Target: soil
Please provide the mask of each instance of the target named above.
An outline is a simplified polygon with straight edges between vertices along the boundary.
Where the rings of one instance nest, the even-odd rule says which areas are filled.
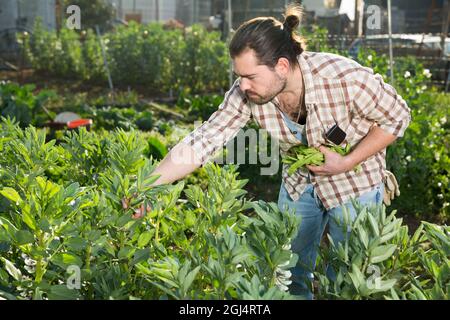
[[[20,71],[0,71],[0,81],[7,80],[22,84],[33,84],[36,86],[36,90],[49,89],[53,90],[62,95],[63,94],[69,92],[72,94],[79,93],[88,93],[88,97],[93,97],[110,94],[111,90],[109,88],[108,83],[97,83],[87,82],[80,80],[76,80],[69,78],[54,78],[45,74],[37,73],[32,69],[24,69]],[[114,86],[114,91],[126,92],[131,90],[137,93],[140,99],[150,99],[154,101],[167,102],[174,102],[174,99],[156,92],[147,86],[138,86],[134,85],[133,87]]]

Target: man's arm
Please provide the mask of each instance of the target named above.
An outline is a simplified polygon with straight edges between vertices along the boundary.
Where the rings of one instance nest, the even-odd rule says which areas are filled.
[[[398,138],[394,135],[385,131],[377,126],[373,126],[365,138],[364,137],[357,146],[351,153],[344,157],[349,171],[360,163],[384,149],[395,141]]]
[[[184,177],[202,165],[222,147],[235,136],[239,131],[249,120],[251,115],[251,111],[238,85],[237,81],[233,86],[225,95],[224,100],[216,112],[212,114],[210,118],[199,127],[192,132],[173,148],[167,156],[162,160],[160,164],[153,173],[162,175],[155,183],[160,184],[170,183]]]
[[[375,75],[369,68],[362,68],[359,72],[355,73],[351,90],[353,101],[354,112],[358,113],[361,117],[372,121],[376,123],[365,137],[360,141],[355,149],[351,153],[346,156],[341,156],[334,152],[323,146],[319,148],[325,157],[325,164],[321,166],[308,166],[308,169],[318,175],[335,175],[352,170],[355,166],[364,161],[368,158],[384,149],[398,138],[402,137],[411,120],[411,115],[410,110],[403,99],[399,96],[393,87],[385,83],[379,74]]]
[[[163,184],[169,184],[173,182],[183,178],[191,173],[201,166],[201,162],[196,155],[194,150],[191,146],[181,143],[175,146],[166,156],[159,164],[158,166],[152,174],[156,176],[161,176],[151,186],[155,186]]]
[[[236,81],[232,88],[225,94],[224,100],[216,112],[212,114],[210,118],[176,145],[160,163],[152,174],[161,176],[154,182],[154,186],[171,183],[175,181],[183,178],[207,162],[209,158],[215,154],[222,146],[232,139],[249,120],[251,116],[251,111],[249,106],[247,105],[246,100],[238,85],[238,81]],[[142,207],[136,210],[135,218],[142,216],[145,209]]]

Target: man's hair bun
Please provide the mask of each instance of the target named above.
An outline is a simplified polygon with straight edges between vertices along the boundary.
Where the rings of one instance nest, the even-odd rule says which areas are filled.
[[[287,6],[284,16],[285,20],[283,23],[283,27],[286,31],[291,32],[297,29],[302,19],[303,12],[302,7],[296,4],[292,4]]]
[[[294,15],[291,15],[286,17],[284,22],[283,25],[284,30],[291,32],[297,28],[300,23],[300,20],[298,16]]]

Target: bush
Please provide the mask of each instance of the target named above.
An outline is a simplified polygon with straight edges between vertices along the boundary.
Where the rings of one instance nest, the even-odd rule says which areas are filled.
[[[133,85],[145,86],[153,93],[167,93],[171,91],[180,92],[184,90],[193,93],[224,90],[228,84],[228,76],[227,72],[229,61],[226,44],[220,40],[220,34],[216,32],[207,32],[201,25],[195,25],[185,30],[164,30],[161,24],[154,23],[147,25],[142,25],[132,22],[127,26],[118,26],[115,31],[103,34],[102,39],[105,47],[108,64],[114,85],[126,87]],[[80,32],[66,29],[62,29],[59,35],[54,32],[44,30],[38,18],[31,37],[21,37],[21,41],[31,65],[39,72],[59,77],[84,80],[92,82],[106,82],[106,76],[100,44],[96,34],[91,30],[84,30]]]
[[[341,226],[346,230],[351,229],[350,237],[337,245],[330,239],[330,245],[320,249],[319,265],[316,275],[319,281],[319,298],[326,299],[436,299],[449,300],[450,266],[450,244],[449,240],[450,228],[446,226],[438,226],[424,221],[411,237],[407,227],[402,225],[402,219],[395,218],[395,210],[390,214],[386,213],[384,206],[377,206],[363,207],[356,204],[357,208],[357,219],[351,223],[347,211]],[[333,275],[327,278],[326,274]]]
[[[30,84],[29,85],[21,86],[17,84],[9,82],[0,82],[0,115],[4,117],[14,118],[24,127],[31,125],[42,124],[45,120],[49,119],[42,108],[46,100],[56,96],[55,92],[48,90],[43,90],[37,95],[34,94],[35,86]]]
[[[189,115],[197,119],[206,120],[215,112],[223,101],[223,95],[219,95],[215,94],[211,95],[190,95],[184,92],[179,95],[176,105],[181,109],[187,110]]]
[[[411,110],[412,116],[412,121],[404,136],[387,149],[386,167],[395,174],[399,182],[401,195],[393,201],[393,205],[401,214],[409,214],[443,222],[447,222],[450,217],[450,182],[448,178],[450,165],[450,129],[447,118],[450,99],[448,94],[435,92],[432,88],[427,88],[426,82],[431,76],[430,72],[426,69],[415,59],[411,57],[396,58],[395,71],[395,86],[399,94],[404,98]],[[389,83],[388,70],[388,61],[386,57],[369,50],[359,53],[359,62],[370,67],[383,76],[385,81]]]
[[[450,148],[450,126],[448,120],[448,107],[450,100],[448,94],[426,93],[420,96],[421,105],[412,106],[412,116],[413,120],[404,137],[387,150],[387,167],[394,172],[400,184],[401,195],[392,203],[400,212],[446,222],[450,219],[450,157],[449,152]]]
[[[113,26],[113,22],[116,16],[116,11],[114,7],[111,3],[106,2],[102,0],[63,0],[63,10],[64,10],[71,5],[76,5],[80,7],[82,14],[82,18],[81,25],[82,29],[94,28],[98,25],[101,30],[110,30]]]
[[[31,127],[20,129],[16,123],[3,119],[0,125],[0,212],[0,296],[9,299],[281,299],[292,298],[286,291],[290,283],[290,269],[297,259],[289,247],[299,222],[293,214],[279,211],[276,204],[246,200],[244,188],[247,180],[238,180],[236,166],[207,165],[202,169],[195,183],[185,187],[185,181],[171,186],[148,187],[156,177],[151,175],[156,165],[143,155],[147,152],[146,135],[137,131],[89,132],[83,129],[66,133],[60,145],[54,140],[47,141],[45,132]],[[450,236],[450,228],[424,222],[411,237],[394,212],[387,214],[383,206],[361,207],[355,203],[358,218],[353,222],[344,214],[343,228],[352,230],[350,237],[341,244],[331,243],[321,247],[316,275],[319,282],[318,299],[448,299]],[[131,219],[132,207],[152,203],[150,214],[139,221]],[[74,270],[79,270],[82,279],[77,290],[74,280]],[[160,153],[159,144],[150,138],[150,142]],[[335,277],[328,277],[328,270],[334,270]]]
[[[196,185],[184,186],[184,181],[172,186],[148,187],[156,178],[151,175],[156,165],[143,156],[145,141],[140,132],[119,130],[101,135],[83,130],[68,133],[62,146],[56,146],[54,140],[46,142],[45,133],[32,127],[23,130],[10,121],[4,120],[0,125],[2,157],[0,161],[0,296],[9,299],[280,299],[290,297],[285,290],[290,278],[287,269],[297,260],[288,245],[295,234],[298,222],[293,215],[279,211],[274,203],[246,201],[243,187],[247,181],[237,179],[236,167],[220,168],[211,164],[206,167],[206,190]],[[141,220],[131,219],[132,208],[147,203],[153,204],[150,214]],[[79,283],[74,276],[78,269],[80,274]]]

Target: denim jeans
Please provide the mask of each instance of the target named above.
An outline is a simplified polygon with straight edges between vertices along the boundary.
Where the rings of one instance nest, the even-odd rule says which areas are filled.
[[[313,299],[312,288],[313,272],[315,268],[317,253],[320,242],[326,226],[329,224],[329,233],[334,243],[336,244],[342,241],[349,235],[349,231],[342,229],[343,215],[342,206],[326,210],[315,192],[313,185],[310,183],[297,201],[293,201],[282,184],[280,190],[278,202],[278,207],[282,210],[294,211],[296,215],[301,218],[298,234],[293,240],[291,244],[292,249],[299,257],[297,264],[292,270],[292,283],[289,288],[290,294],[301,296],[307,299]],[[359,196],[356,200],[365,205],[382,203],[385,184],[381,183],[372,190]],[[352,222],[356,217],[356,211],[351,202],[344,204],[348,208]]]

